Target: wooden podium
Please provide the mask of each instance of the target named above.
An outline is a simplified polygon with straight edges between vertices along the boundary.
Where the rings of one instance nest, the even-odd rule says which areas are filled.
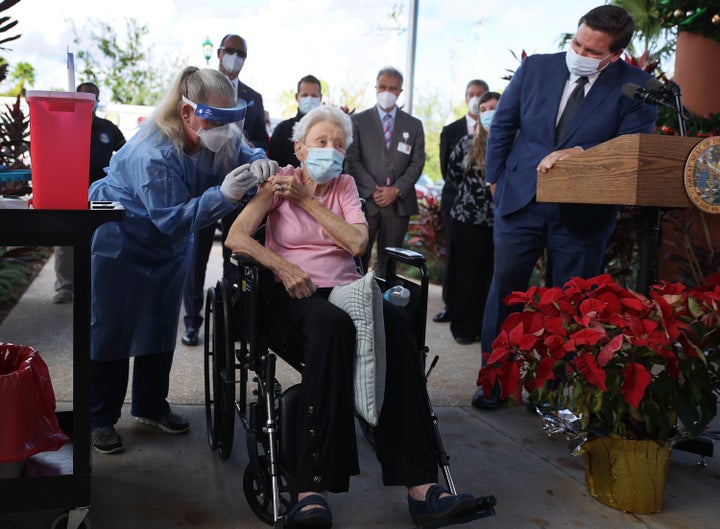
[[[606,204],[665,207],[691,207],[684,185],[684,167],[690,152],[703,139],[696,137],[666,136],[649,134],[632,134],[622,136],[605,142],[567,159],[557,162],[553,168],[544,174],[538,172],[536,201],[543,202]]]

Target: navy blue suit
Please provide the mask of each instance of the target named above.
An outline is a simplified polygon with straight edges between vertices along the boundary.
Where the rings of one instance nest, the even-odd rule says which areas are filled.
[[[578,146],[586,149],[624,134],[652,133],[656,117],[656,109],[623,95],[621,89],[626,82],[644,86],[649,75],[621,60],[611,63],[597,78],[586,95],[563,136],[555,140],[555,128],[559,105],[569,75],[564,53],[528,56],[521,64],[499,101],[489,134],[486,159],[486,180],[495,184],[495,259],[492,283],[486,305],[481,338],[484,352],[489,352],[502,322],[512,310],[501,301],[514,290],[526,291],[535,262],[547,248],[550,272],[549,284],[561,286],[573,276],[590,277],[601,272],[607,242],[615,226],[617,206],[541,203],[535,202],[538,163],[551,152]]]

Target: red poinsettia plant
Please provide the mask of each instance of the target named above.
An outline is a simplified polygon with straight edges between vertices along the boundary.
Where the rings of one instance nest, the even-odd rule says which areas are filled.
[[[477,380],[487,394],[499,383],[503,396],[519,395],[522,386],[537,402],[547,403],[556,410],[568,409],[580,419],[580,433],[587,438],[612,434],[631,439],[673,440],[703,432],[716,413],[719,357],[718,351],[720,318],[720,275],[699,289],[689,289],[679,284],[661,283],[652,287],[648,297],[620,286],[607,274],[588,279],[574,278],[561,288],[531,287],[527,292],[515,292],[505,299],[507,305],[522,303],[522,311],[511,314],[504,322]]]

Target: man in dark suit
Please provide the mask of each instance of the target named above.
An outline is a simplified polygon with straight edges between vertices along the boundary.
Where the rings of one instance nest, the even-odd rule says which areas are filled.
[[[239,80],[239,74],[247,57],[247,44],[244,38],[234,34],[229,34],[223,38],[217,51],[219,62],[219,71],[229,79],[237,89],[238,97],[247,103],[247,107],[244,125],[244,130],[248,140],[255,148],[262,148],[267,151],[269,142],[265,122],[265,113],[261,94]]]
[[[353,141],[346,153],[347,172],[354,177],[361,197],[366,200],[366,212],[369,228],[369,240],[366,252],[362,259],[363,268],[367,270],[375,240],[377,239],[378,274],[384,277],[387,262],[382,249],[388,246],[402,247],[411,215],[418,213],[417,199],[414,186],[421,175],[425,160],[424,132],[421,121],[400,110],[395,103],[402,90],[403,76],[399,71],[389,66],[380,70],[376,79],[377,105],[353,116]]]
[[[321,83],[317,78],[311,75],[306,75],[298,83],[295,98],[298,103],[298,110],[295,116],[279,123],[275,128],[271,137],[267,156],[278,163],[280,167],[291,165],[299,168],[299,161],[295,154],[294,143],[292,139],[295,124],[307,113],[321,104],[322,98]]]
[[[478,109],[480,97],[489,90],[487,83],[479,79],[473,79],[466,85],[465,99],[468,110],[466,115],[444,127],[441,132],[440,139],[440,169],[444,182],[441,195],[441,208],[443,213],[446,256],[446,260],[450,259],[449,247],[452,234],[450,216],[450,212],[457,193],[455,185],[446,178],[450,156],[454,148],[465,135],[473,134],[478,123]],[[450,296],[453,278],[446,272],[450,268],[450,263],[446,262],[446,267],[443,275],[442,296],[445,308],[433,317],[434,322],[446,322],[451,320],[452,310],[451,312],[452,302]]]
[[[621,60],[622,53],[631,40],[634,29],[633,19],[624,9],[611,5],[604,5],[591,10],[580,19],[577,30],[566,53],[530,56],[523,61],[504,92],[494,115],[487,144],[486,179],[493,187],[495,206],[495,225],[494,229],[495,261],[492,281],[484,315],[481,340],[484,354],[488,354],[502,322],[516,307],[506,307],[502,301],[511,291],[526,291],[534,264],[547,247],[551,271],[550,284],[561,286],[573,276],[590,277],[601,273],[607,242],[615,226],[617,206],[539,203],[535,199],[537,180],[558,161],[621,135],[636,133],[652,133],[656,117],[655,108],[622,95],[622,86],[630,82],[644,87],[649,75]],[[472,403],[479,408],[488,403],[482,394],[476,394]],[[575,107],[575,111],[569,119],[563,111]],[[490,406],[497,406],[497,401],[490,397]]]
[[[243,128],[247,139],[253,146],[267,151],[269,142],[265,122],[265,113],[261,94],[239,81],[238,76],[247,57],[247,44],[244,38],[234,34],[227,34],[221,41],[217,51],[220,72],[227,77],[236,88],[238,97],[247,103],[246,113]],[[183,297],[185,332],[181,340],[184,345],[194,346],[199,344],[199,329],[203,319],[201,313],[204,300],[204,287],[206,268],[216,229],[214,224],[196,232],[193,253],[185,284]],[[234,271],[230,259],[231,251],[222,246],[224,277],[233,279]],[[221,219],[222,241],[224,241],[228,231],[237,215],[237,210]]]

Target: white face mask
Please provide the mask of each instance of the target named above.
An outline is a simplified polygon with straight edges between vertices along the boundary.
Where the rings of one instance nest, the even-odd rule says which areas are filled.
[[[311,110],[320,106],[321,102],[321,98],[311,96],[307,96],[298,98],[298,108],[301,114],[307,114]]]
[[[598,70],[599,64],[610,56],[610,54],[600,59],[591,58],[578,55],[573,49],[571,45],[567,50],[566,55],[566,64],[569,71],[573,74],[579,76],[591,76],[606,68],[609,63],[605,65],[602,69]]]
[[[476,96],[468,100],[467,104],[469,113],[475,115],[479,113],[480,96]]]
[[[385,91],[383,92],[377,93],[377,102],[381,109],[385,110],[389,110],[393,108],[397,100],[397,96],[389,91]]]
[[[197,132],[201,145],[211,151],[216,153],[220,151],[225,144],[235,135],[233,131],[229,125],[225,125],[206,130],[201,128]]]
[[[225,71],[231,74],[235,74],[240,72],[244,64],[244,59],[236,54],[232,54],[224,53],[222,60],[222,65]]]

